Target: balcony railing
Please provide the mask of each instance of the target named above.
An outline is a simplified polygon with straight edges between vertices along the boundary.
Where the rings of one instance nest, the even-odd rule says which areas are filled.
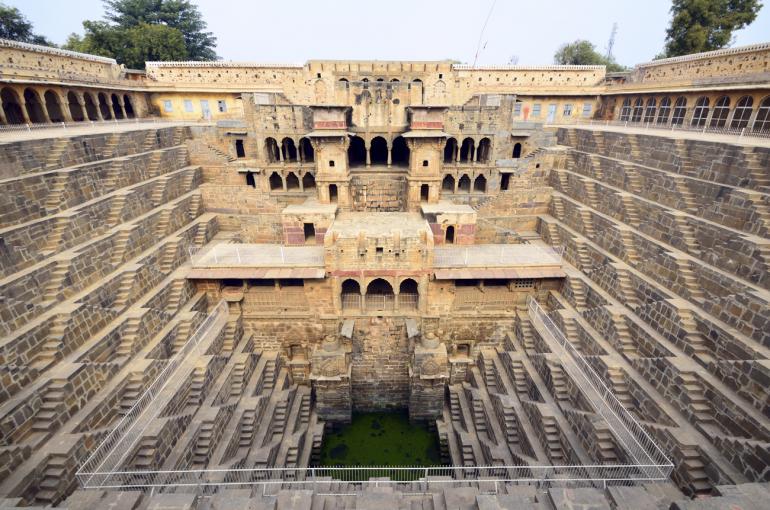
[[[385,311],[394,311],[395,296],[391,294],[369,294],[365,296],[366,310],[370,312]]]
[[[736,128],[727,126],[717,127],[712,127],[705,125],[700,126],[692,124],[686,120],[680,124],[669,122],[665,123],[634,121],[629,120],[625,121],[617,120],[598,120],[577,118],[572,121],[568,121],[560,120],[555,126],[564,125],[573,125],[604,126],[623,127],[637,129],[676,132],[684,132],[723,135],[735,136],[739,138],[747,137],[769,139],[770,137],[770,130],[759,130],[748,127]]]

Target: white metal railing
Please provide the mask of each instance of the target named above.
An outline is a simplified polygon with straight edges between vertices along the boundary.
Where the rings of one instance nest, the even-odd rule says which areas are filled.
[[[253,267],[267,266],[271,267],[288,266],[324,266],[324,246],[284,246],[280,244],[257,244],[222,243],[206,246],[205,250],[189,248],[192,266],[201,268],[206,267],[234,267],[238,266]]]
[[[98,121],[85,121],[45,123],[34,123],[14,124],[0,125],[0,134],[6,132],[28,132],[49,129],[63,129],[84,128],[96,126],[121,125],[144,124],[190,124],[192,121],[179,121],[154,117],[146,117],[144,118],[123,119],[119,120],[117,119]]]
[[[692,125],[689,121],[678,124],[669,122],[665,123],[635,121],[579,119],[573,121],[559,122],[553,124],[554,126],[565,125],[573,125],[578,126],[582,125],[623,127],[648,130],[666,130],[672,132],[685,132],[736,136],[740,138],[746,137],[770,139],[770,130],[755,130],[749,127],[735,128],[727,126],[717,127],[709,127],[708,125],[698,126]]]
[[[633,463],[638,478],[648,478],[655,479],[668,477],[673,467],[671,462],[638,422],[618,400],[589,363],[566,338],[534,298],[530,296],[528,300],[528,312],[534,327],[560,357],[563,367],[591,403],[596,411],[606,422],[618,443]]]
[[[365,297],[365,303],[367,311],[392,311],[394,308],[395,296],[392,294],[367,294]]]
[[[563,246],[555,247],[537,244],[505,244],[491,245],[478,245],[443,247],[434,247],[434,267],[495,267],[561,265]]]
[[[165,406],[155,400],[163,391],[168,396],[175,391],[167,391],[169,383],[179,379],[174,377],[176,371],[185,360],[194,352],[198,352],[201,341],[209,336],[210,332],[225,324],[228,314],[228,304],[223,300],[218,303],[176,354],[171,357],[158,375],[128,412],[108,434],[105,438],[81,466],[76,475],[82,487],[95,487],[105,483],[114,472],[118,471],[147,426]]]
[[[353,310],[360,311],[361,307],[361,295],[353,293],[342,293],[341,296],[341,304],[343,310]]]
[[[403,292],[398,295],[398,310],[410,310],[414,311],[418,309],[418,305],[419,295],[415,293],[409,293]]]

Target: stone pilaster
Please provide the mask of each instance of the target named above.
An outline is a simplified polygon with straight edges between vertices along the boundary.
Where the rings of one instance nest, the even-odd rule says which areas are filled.
[[[410,392],[409,413],[411,422],[426,421],[431,421],[441,416],[444,401],[445,387],[448,377],[448,357],[445,344],[440,342],[433,333],[428,333],[420,343],[416,344],[409,368],[410,384]]]
[[[321,345],[315,347],[311,359],[311,371],[310,378],[315,391],[316,405],[316,411],[320,419],[337,424],[350,422],[352,413],[351,376],[350,349],[343,345],[336,336],[330,335],[325,338]]]

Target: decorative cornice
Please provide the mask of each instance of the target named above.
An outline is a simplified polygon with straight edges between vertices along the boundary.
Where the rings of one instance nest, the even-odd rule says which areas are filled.
[[[770,50],[770,43],[758,43],[751,45],[723,49],[668,58],[652,61],[636,65],[635,68],[642,68],[670,64],[687,62],[717,57],[766,50]]]
[[[180,67],[195,68],[206,68],[210,67],[221,68],[274,68],[297,69],[301,69],[305,66],[297,64],[276,64],[252,62],[246,62],[224,61],[177,61],[145,62],[147,68],[176,68]]]
[[[116,59],[93,55],[56,48],[3,39],[0,39],[0,48],[10,48],[47,54],[96,62],[114,65],[117,65]]]

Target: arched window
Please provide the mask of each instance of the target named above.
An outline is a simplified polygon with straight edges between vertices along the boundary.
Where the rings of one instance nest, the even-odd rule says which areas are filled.
[[[112,108],[116,119],[123,119],[124,117],[123,111],[118,97],[114,92],[111,96]]]
[[[348,163],[349,167],[364,165],[366,161],[366,149],[364,141],[360,136],[353,136],[350,141],[350,144],[348,148]]]
[[[51,122],[63,122],[64,118],[59,100],[57,94],[51,90],[45,91],[44,97],[47,113],[48,111],[48,116]]]
[[[491,155],[491,142],[489,138],[485,137],[479,141],[477,160],[481,162],[488,162]]]
[[[280,151],[276,140],[271,137],[265,138],[265,144],[266,154],[268,162],[272,163],[280,161]]]
[[[697,99],[691,122],[692,126],[700,127],[705,126],[709,111],[709,99],[704,96]]]
[[[283,190],[283,180],[281,176],[277,172],[273,172],[269,178],[269,184],[271,190]]]
[[[648,123],[653,122],[655,118],[656,108],[656,100],[654,97],[650,97],[647,101],[643,122]]]
[[[315,179],[313,174],[309,172],[305,172],[302,178],[302,185],[304,190],[313,189],[316,187]]]
[[[133,109],[132,103],[128,94],[125,94],[123,98],[124,100],[124,106],[127,119],[128,118],[135,118],[135,113]]]
[[[282,139],[281,145],[283,152],[283,157],[284,161],[298,161],[298,157],[296,147],[293,139],[286,137]]]
[[[636,99],[633,110],[631,121],[634,122],[639,122],[642,120],[643,112],[643,100],[641,97]]]
[[[108,120],[112,119],[111,111],[106,95],[103,93],[99,93],[98,96],[99,110],[104,120]]]
[[[715,128],[720,128],[725,126],[729,113],[730,100],[728,96],[723,96],[718,98],[715,104],[710,124],[710,127]]]
[[[67,99],[69,111],[71,116],[74,121],[81,121],[85,120],[82,108],[78,100],[77,96],[74,92],[70,91],[67,95]]]
[[[512,155],[513,158],[516,159],[520,158],[521,154],[522,146],[522,144],[517,142],[518,143],[514,144]]]
[[[465,175],[462,175],[458,182],[458,189],[459,191],[470,192],[471,186],[471,182],[470,178],[467,174],[463,174]]]
[[[455,227],[451,225],[447,227],[445,233],[445,243],[448,244],[454,244],[455,238]]]
[[[451,163],[455,162],[457,149],[457,139],[451,137],[446,140],[446,143],[444,149],[444,163]]]
[[[665,97],[660,101],[660,106],[658,111],[657,122],[659,124],[668,124],[669,118],[671,111],[671,100],[669,97]]]
[[[305,162],[314,162],[314,150],[311,141],[306,137],[300,138],[300,151],[301,159]]]
[[[466,162],[472,162],[473,158],[474,146],[474,140],[471,138],[465,138],[462,143],[460,154],[461,161]]]
[[[27,114],[32,123],[45,123],[46,121],[45,114],[37,93],[28,87],[24,92],[24,99],[26,103]]]
[[[486,178],[482,175],[478,175],[474,181],[474,191],[479,192],[486,192],[487,182]]]
[[[767,96],[761,101],[753,127],[752,126],[753,131],[760,132],[765,132],[770,131],[770,96]]]
[[[382,137],[378,136],[371,140],[370,149],[370,160],[372,164],[387,164],[387,158],[388,154],[387,141]]]
[[[753,98],[750,96],[743,96],[738,101],[734,110],[733,116],[731,124],[731,128],[736,129],[741,129],[747,127],[752,114],[753,106]]]
[[[85,108],[88,119],[92,121],[95,121],[99,119],[97,105],[94,99],[90,93],[84,93],[83,95]]]
[[[361,292],[359,283],[355,280],[351,279],[347,279],[342,283],[341,290],[341,304],[343,310],[353,310],[358,311],[361,307]]]
[[[390,283],[380,277],[368,283],[366,294],[366,307],[368,311],[387,311],[393,309],[394,301],[394,292]]]
[[[409,310],[414,311],[418,310],[419,300],[419,296],[418,285],[416,281],[410,278],[407,278],[400,283],[399,288],[399,295],[398,302],[399,310]]]
[[[410,151],[406,143],[406,141],[403,136],[398,136],[393,141],[391,152],[391,159],[393,165],[405,166],[409,164],[410,155]]]
[[[454,192],[454,190],[455,180],[453,176],[449,174],[446,174],[442,181],[442,189],[443,191]]]
[[[630,117],[631,113],[631,98],[627,97],[624,100],[620,113],[620,121],[628,121]]]
[[[15,91],[12,88],[4,87],[0,93],[0,99],[2,99],[2,106],[6,119],[9,124],[23,124],[25,121],[19,99]]]
[[[294,172],[289,172],[286,177],[286,187],[288,191],[297,190],[300,188],[299,182],[299,178],[297,176]]]
[[[672,118],[671,123],[674,125],[681,125],[684,121],[685,116],[686,112],[687,102],[686,97],[680,96],[676,101],[673,110]]]

